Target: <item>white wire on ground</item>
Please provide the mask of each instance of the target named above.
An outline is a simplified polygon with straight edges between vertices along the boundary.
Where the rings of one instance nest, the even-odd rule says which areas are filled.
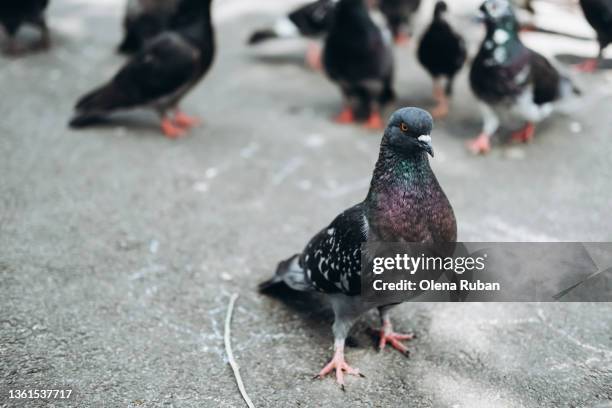
[[[225,348],[229,363],[232,369],[240,392],[244,400],[249,408],[254,408],[254,405],[246,392],[244,385],[239,372],[239,366],[233,356],[231,345],[231,321],[235,302],[239,295],[237,294],[233,294],[230,299],[230,300],[225,321],[224,338]]]

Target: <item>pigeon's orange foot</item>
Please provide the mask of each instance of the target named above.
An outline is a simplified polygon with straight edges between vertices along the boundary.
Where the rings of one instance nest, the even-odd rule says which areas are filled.
[[[579,71],[587,73],[592,73],[596,71],[598,66],[598,62],[597,59],[590,59],[578,64],[574,65],[574,69],[575,68]]]
[[[324,377],[335,370],[336,380],[339,385],[344,392],[344,374],[345,372],[350,375],[354,375],[358,376],[365,377],[364,375],[359,372],[359,370],[351,367],[347,364],[344,358],[344,354],[342,350],[336,350],[332,359],[313,379],[319,379]]]
[[[170,119],[164,118],[161,122],[161,129],[165,136],[171,139],[177,139],[185,134],[185,130],[181,128],[176,126]]]
[[[410,36],[405,33],[399,33],[395,36],[394,40],[396,45],[405,45],[409,43],[411,38]]]
[[[184,113],[180,111],[177,111],[174,117],[174,124],[179,127],[186,129],[198,126],[203,122],[199,118],[189,116]]]
[[[320,45],[315,43],[309,43],[306,54],[305,59],[308,66],[312,69],[316,71],[322,71],[323,67],[322,62],[322,51]]]
[[[379,112],[372,112],[367,121],[365,122],[364,127],[368,129],[377,130],[383,129],[384,128],[384,124],[381,116]]]
[[[432,109],[431,114],[434,119],[442,119],[448,116],[449,110],[449,106],[448,101],[441,101],[439,104]]]
[[[334,121],[337,123],[341,124],[345,124],[354,123],[355,119],[352,110],[349,108],[345,108],[339,115],[335,117]]]
[[[524,128],[512,134],[511,141],[515,143],[528,143],[533,140],[535,131],[535,127],[533,123],[528,123]]]
[[[491,150],[490,139],[489,135],[482,133],[478,137],[471,140],[467,143],[467,148],[474,154],[486,154]]]
[[[378,345],[379,351],[382,351],[388,343],[394,348],[402,353],[407,356],[411,355],[408,349],[401,341],[408,341],[414,339],[416,336],[413,334],[406,334],[396,333],[390,330],[390,326],[386,327],[384,326],[379,332],[379,343]]]

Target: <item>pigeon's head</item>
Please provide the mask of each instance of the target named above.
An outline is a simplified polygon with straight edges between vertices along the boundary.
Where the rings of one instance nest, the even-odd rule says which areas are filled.
[[[448,7],[445,1],[440,0],[436,2],[434,10],[434,17],[436,18],[440,18],[448,11]]]
[[[424,151],[434,156],[431,140],[431,133],[433,126],[433,120],[431,115],[424,110],[413,107],[407,107],[398,110],[392,115],[387,125],[383,139],[383,144],[396,151],[402,153],[416,153]]]
[[[514,31],[518,29],[518,24],[511,5],[508,0],[487,0],[481,5],[480,10],[485,23],[489,29],[495,28],[503,28],[509,31]]]

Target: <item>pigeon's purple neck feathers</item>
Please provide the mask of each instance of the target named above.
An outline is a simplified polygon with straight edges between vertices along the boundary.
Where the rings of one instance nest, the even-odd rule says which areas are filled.
[[[430,166],[427,155],[424,151],[399,152],[388,146],[383,145],[374,172],[369,192],[365,202],[370,226],[379,239],[387,241],[402,241],[413,242],[450,241],[454,239],[456,232],[453,212]],[[439,220],[448,220],[439,225]]]

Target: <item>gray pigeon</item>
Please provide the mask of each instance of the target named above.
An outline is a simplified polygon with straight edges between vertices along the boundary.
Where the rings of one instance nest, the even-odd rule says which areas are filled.
[[[283,286],[300,291],[318,291],[327,295],[331,303],[335,316],[333,327],[335,353],[332,359],[318,374],[319,379],[335,370],[337,382],[344,388],[344,373],[360,375],[359,371],[349,366],[344,359],[345,340],[353,324],[365,312],[374,306],[370,303],[365,303],[361,295],[361,246],[367,242],[404,242],[435,243],[456,241],[456,222],[453,210],[444,192],[440,186],[429,164],[428,154],[433,155],[430,133],[434,124],[430,114],[418,108],[404,108],[397,111],[391,116],[382,139],[379,158],[375,167],[369,192],[365,200],[344,211],[312,238],[303,251],[280,263],[274,277],[260,285],[260,290],[264,292]],[[383,349],[386,343],[407,355],[409,349],[400,341],[413,339],[413,335],[394,333],[388,312],[395,304],[374,304],[379,310],[382,325],[379,336],[379,347]]]

